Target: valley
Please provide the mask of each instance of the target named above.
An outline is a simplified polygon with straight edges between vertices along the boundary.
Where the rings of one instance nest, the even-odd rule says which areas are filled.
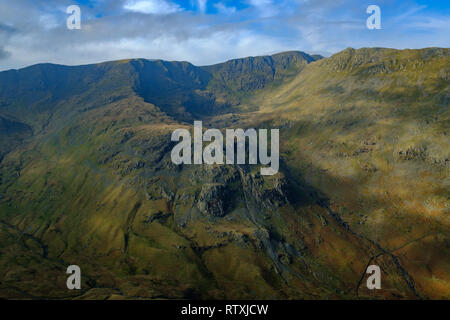
[[[449,141],[450,49],[399,50],[379,48],[347,49],[327,58],[294,51],[269,56],[238,59],[200,68],[187,62],[135,59],[74,67],[45,64],[0,73],[0,298],[37,299],[450,299]],[[261,164],[174,164],[171,159],[172,131],[183,128],[192,133],[192,122],[201,120],[204,128],[279,129],[280,155],[279,171],[273,175],[261,175]],[[67,291],[65,270],[69,264],[79,265],[83,273],[81,290]],[[366,269],[369,264],[378,264],[382,271],[382,290],[370,290],[365,287]]]

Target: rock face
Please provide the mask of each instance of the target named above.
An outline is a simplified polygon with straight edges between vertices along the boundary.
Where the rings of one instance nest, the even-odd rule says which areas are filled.
[[[210,215],[217,217],[223,217],[227,212],[227,197],[229,196],[229,192],[227,192],[227,186],[220,184],[203,184],[197,203],[197,206],[201,212]]]
[[[275,176],[268,179],[266,179],[258,173],[248,174],[244,173],[242,174],[243,180],[243,185],[247,188],[248,192],[252,195],[261,206],[267,209],[276,209],[284,205],[289,204],[288,196],[289,190],[289,186],[287,181],[285,177],[281,174]]]
[[[276,54],[272,56],[251,57],[233,60],[204,68],[214,76],[209,86],[218,90],[230,90],[236,92],[246,92],[261,89],[277,81],[281,81],[284,77],[288,77],[294,75],[300,71],[308,64],[321,59],[321,56],[312,56],[303,52],[293,51]]]

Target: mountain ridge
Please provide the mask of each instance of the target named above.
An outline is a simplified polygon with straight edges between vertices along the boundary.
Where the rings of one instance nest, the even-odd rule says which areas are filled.
[[[315,56],[321,59],[326,58],[320,55],[312,54],[311,55],[299,50],[290,50],[276,53],[269,55],[264,55],[248,56],[239,58],[235,58],[220,62],[209,65],[195,65],[188,61],[184,60],[167,60],[159,58],[129,58],[91,63],[76,65],[69,65],[54,63],[47,62],[34,64],[27,66],[19,68],[14,68],[0,71],[1,72],[17,71],[41,65],[69,67],[83,67],[99,65],[113,63],[128,63],[132,61],[147,60],[145,61],[158,62],[158,61],[165,62],[169,62],[187,63],[199,68],[215,66],[236,60],[244,60],[249,58],[270,57],[282,55],[288,55],[292,54],[297,55],[304,55],[312,57]]]

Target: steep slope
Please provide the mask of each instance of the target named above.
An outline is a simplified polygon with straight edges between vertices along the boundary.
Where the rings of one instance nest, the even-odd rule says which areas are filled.
[[[320,59],[320,56],[312,56],[299,51],[290,51],[269,56],[251,57],[231,60],[217,65],[209,66],[203,68],[212,75],[212,79],[208,84],[208,88],[212,91],[220,98],[230,102],[235,105],[239,104],[243,100],[251,100],[247,98],[253,92],[270,87],[277,87],[284,82],[289,80],[300,72],[308,64]]]
[[[0,157],[14,149],[20,141],[29,138],[31,134],[37,136],[55,129],[48,126],[56,126],[70,122],[73,117],[97,107],[132,96],[142,97],[146,102],[153,104],[170,116],[181,121],[188,122],[208,116],[240,111],[235,105],[245,97],[249,98],[268,85],[277,86],[297,73],[308,63],[317,59],[300,52],[288,52],[269,57],[251,57],[208,67],[197,67],[187,62],[170,62],[159,60],[136,59],[73,67],[48,64],[41,64],[18,70],[12,70],[0,73],[0,112],[1,126]],[[240,81],[251,87],[246,89],[244,95],[238,94],[243,90],[231,86]]]
[[[63,123],[78,113],[131,96],[140,96],[145,101],[155,105],[164,112],[183,121],[190,121],[206,115],[212,115],[229,111],[239,111],[229,109],[235,104],[236,98],[232,96],[232,90],[239,92],[242,88],[233,88],[234,84],[240,81],[251,87],[245,90],[247,96],[251,96],[257,90],[274,83],[278,84],[296,74],[308,63],[317,59],[300,52],[288,52],[269,57],[250,57],[208,67],[197,67],[187,62],[171,62],[156,60],[135,59],[72,67],[48,64],[41,64],[22,69],[0,72],[0,114],[6,127],[6,119],[14,119],[30,126],[35,134],[45,131],[50,123]],[[230,96],[224,96],[224,87],[230,87],[226,93]],[[230,65],[241,65],[240,68],[226,66]],[[222,76],[226,68],[226,79]]]
[[[11,72],[16,76],[2,75],[3,112],[19,116],[28,108],[23,121],[29,120],[36,133],[24,145],[9,154],[1,166],[2,224],[4,235],[2,288],[5,296],[32,297],[65,297],[73,295],[60,288],[63,283],[46,281],[29,289],[30,281],[23,279],[37,270],[56,276],[55,269],[62,273],[67,263],[81,264],[88,280],[83,285],[91,296],[118,294],[123,296],[164,297],[187,297],[191,295],[206,297],[247,297],[268,294],[274,297],[290,296],[288,286],[284,285],[283,294],[271,259],[278,259],[266,229],[256,225],[241,193],[234,204],[211,204],[211,198],[217,188],[240,194],[238,177],[245,174],[234,169],[228,178],[220,171],[215,174],[207,168],[180,171],[167,159],[171,148],[170,132],[181,125],[176,119],[204,112],[209,105],[198,98],[212,76],[204,70],[186,63],[138,60],[130,60],[83,67],[82,71],[62,66],[38,66]],[[216,269],[236,253],[252,255],[242,271]],[[208,216],[217,211],[228,215],[227,220],[213,224],[213,231]],[[14,237],[25,237],[38,252],[30,253],[30,245],[11,242]],[[266,250],[271,250],[272,258],[254,246],[262,241],[269,241]],[[29,80],[35,75],[43,83],[32,90]],[[71,81],[58,81],[64,70]],[[186,273],[176,271],[179,264],[186,265]],[[232,212],[237,216],[231,226],[228,220]],[[17,263],[18,255],[30,256],[24,261]],[[172,198],[176,195],[185,200],[182,204]],[[99,76],[94,82],[88,81],[91,74]],[[249,296],[246,289],[251,285],[254,291]],[[141,277],[143,282],[136,285],[135,277]],[[257,205],[260,200],[248,195]],[[13,96],[19,96],[23,100],[15,101]],[[229,252],[218,255],[215,250]],[[228,179],[236,186],[227,186]],[[204,179],[192,181],[192,176]],[[254,273],[252,280],[244,278]],[[200,235],[196,237],[196,229],[200,229]],[[179,184],[186,179],[185,187]],[[157,107],[147,102],[159,103]]]
[[[368,241],[361,241],[331,218],[326,210],[320,207],[314,190],[296,183],[283,174],[268,178],[261,177],[255,168],[210,166],[174,166],[170,160],[170,132],[181,126],[142,100],[130,98],[94,109],[81,119],[27,148],[13,152],[3,162],[2,204],[2,224],[8,239],[24,235],[31,244],[18,251],[14,242],[2,249],[4,275],[2,279],[4,296],[26,297],[21,292],[34,297],[69,297],[71,292],[62,293],[61,282],[43,281],[29,288],[31,270],[46,272],[43,266],[54,264],[51,274],[69,264],[80,264],[85,275],[84,297],[120,296],[154,298],[158,297],[251,298],[352,297],[365,261],[357,258],[379,253],[379,249]],[[401,274],[392,261],[385,260],[385,267],[391,278],[393,293],[410,295],[409,290],[401,281]],[[17,256],[30,247],[42,255],[23,261]]]
[[[257,102],[262,106],[259,112],[248,116],[256,122],[263,121],[270,126],[282,126],[283,157],[291,168],[295,168],[302,180],[319,190],[330,200],[329,208],[336,213],[356,232],[378,243],[388,251],[398,256],[400,261],[413,276],[419,292],[425,297],[448,297],[450,264],[448,260],[449,218],[449,160],[450,147],[448,142],[450,81],[449,49],[432,48],[419,50],[348,49],[331,57],[309,65],[289,84],[260,96]]]

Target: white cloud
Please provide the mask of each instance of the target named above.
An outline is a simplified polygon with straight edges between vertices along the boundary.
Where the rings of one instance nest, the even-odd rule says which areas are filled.
[[[0,1],[0,70],[22,67],[45,62],[74,65],[131,58],[141,58],[189,61],[198,65],[205,65],[243,56],[260,55],[295,49],[325,55],[329,55],[347,47],[391,47],[395,48],[448,47],[449,26],[445,15],[437,13],[430,14],[424,10],[413,12],[408,18],[396,20],[395,15],[382,18],[386,29],[379,32],[368,31],[365,25],[365,8],[351,9],[357,0],[323,0],[319,1],[294,0],[246,0],[247,4],[253,1],[254,6],[240,10],[234,8],[230,1],[215,1],[204,4],[217,7],[218,14],[196,14],[175,4],[173,0],[96,0],[100,8],[82,7],[82,30],[68,30],[65,26],[65,8],[60,8],[62,0],[24,0]],[[336,9],[336,5],[345,1],[350,7]],[[297,8],[288,5],[302,1],[301,7]],[[198,10],[198,0],[191,0]],[[264,17],[261,10],[269,8]],[[98,13],[102,14],[102,18],[96,18]],[[398,11],[398,17],[405,12]]]
[[[39,22],[45,30],[48,30],[56,28],[62,25],[63,24],[59,23],[57,19],[54,15],[50,14],[44,14],[40,16],[39,21]]]
[[[252,4],[254,6],[258,7],[262,7],[267,6],[272,4],[272,0],[250,0],[250,4]]]
[[[430,29],[434,29],[443,33],[448,34],[450,33],[450,28],[449,19],[446,17],[420,17],[420,19],[418,18],[412,19],[412,20],[409,24],[409,26],[415,28]]]
[[[236,7],[228,7],[222,3],[220,2],[215,4],[214,3],[214,7],[222,14],[229,15],[236,13]]]
[[[176,4],[162,0],[129,0],[124,6],[125,9],[134,12],[138,12],[148,14],[168,14],[177,12],[182,10],[180,6]]]
[[[249,0],[250,5],[256,8],[259,12],[260,17],[261,17],[265,18],[274,16],[278,14],[278,9],[274,4],[272,0]]]

